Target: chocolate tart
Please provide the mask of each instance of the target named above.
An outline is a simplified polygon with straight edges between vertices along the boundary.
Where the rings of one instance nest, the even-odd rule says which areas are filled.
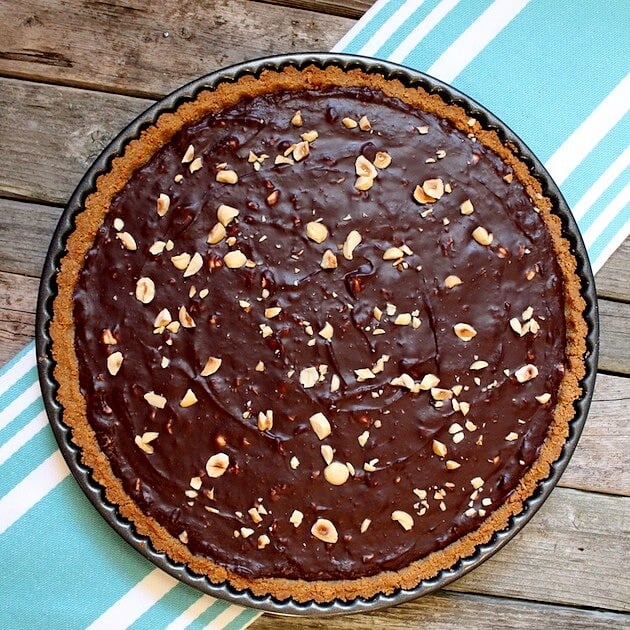
[[[54,238],[40,293],[39,346],[44,397],[63,451],[84,488],[114,526],[154,561],[187,582],[232,601],[288,613],[353,611],[401,601],[444,585],[493,553],[523,525],[555,484],[576,444],[592,393],[597,325],[591,272],[581,239],[564,201],[540,164],[513,134],[475,103],[432,79],[392,65],[328,54],[254,61],[196,81],[150,109],[105,152],[76,192]]]

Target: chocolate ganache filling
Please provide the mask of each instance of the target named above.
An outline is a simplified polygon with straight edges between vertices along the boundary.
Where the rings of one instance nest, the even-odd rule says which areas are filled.
[[[520,181],[497,155],[446,120],[417,110],[370,87],[287,91],[250,98],[182,128],[139,169],[115,197],[85,261],[75,293],[75,342],[88,420],[125,491],[142,510],[195,553],[246,577],[278,577],[313,580],[355,578],[403,568],[471,532],[508,498],[537,457],[548,430],[564,369],[566,340],[562,281],[548,230]]]

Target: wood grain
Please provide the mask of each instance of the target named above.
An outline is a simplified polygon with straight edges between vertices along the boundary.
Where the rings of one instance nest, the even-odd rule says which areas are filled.
[[[0,366],[5,363],[29,342],[33,339],[35,324],[35,311],[37,292],[39,283],[38,279],[0,272]]]
[[[607,300],[599,300],[600,334],[600,344],[599,369],[620,374],[630,375],[630,303],[615,302]]]
[[[612,497],[561,488],[556,488],[541,509],[522,531],[501,551],[488,561],[447,588],[461,592],[474,592],[572,605],[596,607],[622,611],[630,611],[630,573],[622,571],[623,558],[630,558],[630,498]]]
[[[597,293],[601,297],[619,301],[630,301],[630,238],[627,238],[606,262],[604,266],[596,276],[596,281]]]
[[[111,140],[136,116],[150,105],[152,101],[106,94],[98,94],[72,88],[44,85],[18,80],[0,78],[0,135],[3,147],[9,148],[0,152],[0,195],[54,204],[65,204],[85,171]]]
[[[124,3],[74,0],[51,2],[44,0],[25,0],[18,3],[0,2],[0,21],[3,25],[3,35],[0,41],[0,74],[99,90],[112,91],[139,96],[160,96],[193,79],[227,65],[276,53],[329,50],[355,23],[350,19],[283,6],[238,0],[203,0],[184,2],[177,0],[128,0]]]
[[[39,277],[47,250],[63,208],[33,203],[0,198],[0,271],[32,277]],[[21,290],[21,283],[15,283],[16,292]]]
[[[628,617],[622,614],[541,604],[517,600],[443,591],[438,592],[395,607],[370,613],[322,619],[295,619],[264,615],[249,626],[254,630],[278,630],[298,628],[302,630],[362,630],[366,628],[385,628],[393,630],[408,630],[412,628],[429,628],[433,630],[470,628],[525,630],[557,630],[561,628],[582,629],[627,628]]]
[[[575,452],[559,483],[560,486],[594,492],[630,496],[630,458],[628,454],[630,443],[630,425],[627,421],[630,404],[630,390],[628,378],[598,374],[593,399],[587,421]]]
[[[316,12],[353,18],[359,18],[375,3],[371,0],[353,0],[351,3],[343,0],[257,0],[257,1],[275,5],[305,9]]]

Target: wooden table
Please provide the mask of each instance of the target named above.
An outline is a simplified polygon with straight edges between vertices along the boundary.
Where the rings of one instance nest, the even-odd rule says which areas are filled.
[[[151,102],[186,82],[228,64],[272,53],[330,49],[371,4],[371,0],[198,0],[116,0],[104,1],[0,0],[0,345],[0,365],[34,338],[35,304],[41,266],[54,226],[79,178],[111,138]],[[600,370],[590,416],[576,452],[559,485],[525,530],[491,560],[439,593],[388,610],[365,615],[298,623],[305,628],[342,628],[382,625],[389,627],[604,627],[630,625],[630,592],[627,567],[630,556],[628,498],[630,483],[628,467],[630,384],[630,244],[628,239],[597,275],[601,328]],[[296,627],[296,621],[264,616],[252,626],[256,628]]]

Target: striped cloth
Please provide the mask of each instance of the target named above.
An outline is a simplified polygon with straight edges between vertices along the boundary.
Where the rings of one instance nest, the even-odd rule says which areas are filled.
[[[550,0],[379,0],[334,49],[386,59],[419,69],[453,85],[486,106],[514,130],[542,160],[562,190],[579,223],[596,271],[630,233],[630,73],[630,12],[627,0],[576,0],[564,4]],[[259,613],[218,601],[180,583],[154,567],[114,533],[86,499],[70,475],[47,424],[37,381],[34,347],[32,343],[0,371],[0,628],[27,628],[242,628],[254,620]]]

